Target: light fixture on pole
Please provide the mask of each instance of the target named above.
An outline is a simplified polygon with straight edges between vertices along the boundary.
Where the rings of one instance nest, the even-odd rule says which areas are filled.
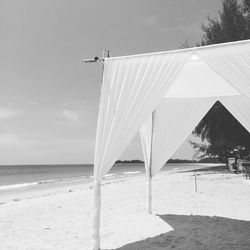
[[[96,56],[97,57],[95,57],[92,59],[86,59],[82,61],[85,63],[91,63],[102,62],[105,60],[102,58],[100,58]]]
[[[103,58],[97,57],[97,56],[92,59],[86,59],[82,61],[85,63],[93,63],[100,62],[104,62],[105,56],[106,58],[110,57],[110,51],[105,49],[104,51],[103,49]]]

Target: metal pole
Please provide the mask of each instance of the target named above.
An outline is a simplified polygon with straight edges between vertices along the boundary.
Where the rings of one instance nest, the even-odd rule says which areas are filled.
[[[147,190],[148,196],[148,202],[147,209],[149,214],[152,214],[152,158],[153,142],[154,125],[154,121],[155,111],[153,111],[152,116],[152,120],[151,137],[151,142],[150,155],[150,159],[148,175],[148,192]]]

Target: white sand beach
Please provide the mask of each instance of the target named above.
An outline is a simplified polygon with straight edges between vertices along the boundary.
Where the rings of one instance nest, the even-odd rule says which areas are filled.
[[[146,210],[146,177],[141,175],[133,176],[129,175],[125,178],[107,178],[103,181],[102,190],[101,245],[102,249],[174,249],[250,249],[250,180],[246,180],[242,175],[237,175],[223,171],[210,170],[197,172],[198,192],[195,192],[193,172],[172,173],[166,172],[159,173],[153,180],[153,215],[147,215]],[[18,192],[1,198],[0,213],[0,249],[9,250],[46,250],[69,250],[92,249],[92,231],[93,191],[92,184],[82,183],[32,191],[30,187],[26,192]]]

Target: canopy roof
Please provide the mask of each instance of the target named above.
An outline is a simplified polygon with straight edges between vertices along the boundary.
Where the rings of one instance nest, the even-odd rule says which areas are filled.
[[[100,182],[102,178],[109,170],[138,131],[140,130],[146,170],[149,178],[148,187],[148,211],[151,212],[151,177],[156,174],[191,132],[211,107],[218,100],[236,117],[246,129],[250,132],[250,40],[174,51],[112,58],[105,58],[104,64],[103,81],[96,138],[94,173],[95,186],[94,235],[94,249],[100,249],[100,210],[101,206],[100,195]]]
[[[245,127],[249,129],[248,111],[250,107],[250,40],[179,50],[121,57],[105,58],[104,67],[102,91],[98,121],[96,141],[94,175],[96,182],[100,180],[111,167],[139,130],[141,130],[141,135],[146,166],[149,161],[152,143],[154,149],[152,154],[154,174],[160,169],[162,165],[185,139],[215,102],[219,100],[236,116]],[[156,117],[154,126],[156,134],[151,142],[152,125],[150,121],[154,110]],[[162,158],[159,163],[153,160]],[[238,105],[237,111],[234,109]],[[167,131],[171,131],[168,135]]]
[[[194,54],[189,60],[183,68],[173,84],[170,87],[165,97],[174,98],[182,98],[205,97],[213,97],[226,96],[239,95],[240,93],[225,80],[212,69],[203,61]]]

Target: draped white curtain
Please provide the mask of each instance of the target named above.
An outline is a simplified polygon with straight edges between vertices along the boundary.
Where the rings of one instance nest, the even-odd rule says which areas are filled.
[[[226,97],[220,98],[220,101],[228,110],[249,132],[250,134],[250,98],[249,98],[245,96],[236,96],[232,97]]]
[[[94,175],[95,181],[99,181],[111,167],[135,135],[136,133],[158,104],[173,82],[185,63],[191,56],[191,52],[187,51],[184,53],[163,53],[141,56],[105,59],[101,100],[100,104],[96,139],[95,156],[95,162]]]
[[[250,88],[250,41],[207,47],[144,55],[105,59],[104,66],[102,90],[98,119],[95,150],[94,171],[95,188],[94,233],[94,249],[100,249],[100,235],[99,231],[100,221],[101,191],[100,182],[102,178],[109,170],[144,123],[148,121],[141,130],[143,149],[147,171],[149,170],[152,124],[150,124],[150,116],[155,109],[152,156],[152,175],[156,174],[164,164],[184,141],[198,123],[210,108],[216,100],[205,93],[204,98],[186,98],[185,91],[181,94],[183,98],[167,98],[162,100],[187,61],[195,54],[228,83],[236,89],[236,93],[242,94],[245,98],[232,101],[224,97],[220,100],[238,120],[249,130],[249,108]],[[234,93],[230,90],[219,94],[221,96]],[[202,73],[197,70],[196,74],[206,77],[207,73]],[[189,86],[190,91],[194,91],[194,97],[196,89]],[[180,93],[175,93],[178,97]]]
[[[247,96],[250,97],[250,45],[249,41],[244,43],[239,43],[224,45],[225,46],[210,47],[203,49],[197,49],[197,55],[212,68],[216,73],[222,77],[238,90],[238,91]]]
[[[165,163],[185,140],[189,136],[192,131],[213,105],[216,101],[216,98],[165,98],[157,107],[155,111],[153,128],[154,128],[153,136],[152,153],[152,175],[154,175],[162,168]],[[148,143],[142,147],[146,148],[150,148],[144,152],[148,152],[144,159],[148,161],[151,144],[149,139],[151,135],[151,131],[148,127],[148,123],[145,123],[141,130],[144,130],[144,133],[141,133],[142,144]]]

